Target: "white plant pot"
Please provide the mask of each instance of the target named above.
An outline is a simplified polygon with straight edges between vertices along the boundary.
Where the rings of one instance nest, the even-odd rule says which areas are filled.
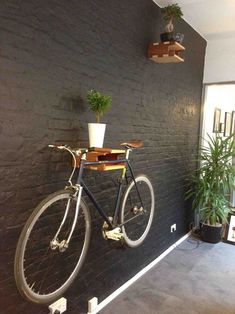
[[[90,146],[91,147],[95,147],[102,148],[103,146],[105,132],[106,126],[106,124],[96,123],[88,123],[89,144]]]

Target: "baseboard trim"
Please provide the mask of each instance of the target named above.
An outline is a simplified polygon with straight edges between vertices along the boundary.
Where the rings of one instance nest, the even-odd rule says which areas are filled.
[[[187,238],[188,238],[191,233],[191,231],[190,231],[176,242],[172,245],[158,257],[154,260],[148,265],[140,271],[134,276],[116,290],[112,293],[105,299],[99,304],[97,306],[93,311],[87,312],[87,314],[96,314],[120,294],[130,286],[141,277],[158,263],[173,250]]]

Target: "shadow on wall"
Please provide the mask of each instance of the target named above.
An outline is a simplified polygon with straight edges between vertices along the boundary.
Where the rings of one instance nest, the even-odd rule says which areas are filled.
[[[58,106],[59,108],[68,110],[76,113],[79,115],[81,115],[87,111],[87,107],[86,107],[84,99],[79,95],[64,95],[66,96],[62,96],[59,102]]]

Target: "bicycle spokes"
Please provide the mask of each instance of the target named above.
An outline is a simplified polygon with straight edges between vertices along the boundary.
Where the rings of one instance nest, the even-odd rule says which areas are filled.
[[[33,229],[30,234],[25,250],[24,259],[24,270],[27,283],[33,291],[42,294],[46,294],[60,287],[62,282],[71,275],[71,269],[74,269],[80,257],[83,247],[85,236],[84,216],[83,211],[76,206],[77,202],[72,198],[67,199],[63,199],[53,203],[47,209],[38,219],[35,224]],[[54,234],[63,240],[59,241],[56,239],[51,240],[51,234]]]
[[[130,247],[134,247],[140,245],[146,237],[152,222],[154,207],[154,195],[152,186],[150,180],[144,175],[139,175],[134,182],[134,180],[128,185],[127,189],[124,194],[123,201],[121,208],[121,218],[120,220],[125,241]]]

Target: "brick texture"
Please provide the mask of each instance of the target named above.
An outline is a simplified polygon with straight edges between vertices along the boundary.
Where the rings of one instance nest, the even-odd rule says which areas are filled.
[[[159,8],[150,0],[129,0],[123,1],[109,0],[33,1],[7,0],[0,3],[0,31],[1,35],[0,54],[0,134],[1,148],[0,161],[1,175],[0,220],[1,272],[0,287],[1,299],[0,314],[49,313],[46,307],[32,304],[21,298],[16,289],[13,273],[14,254],[18,237],[27,218],[39,201],[49,194],[63,187],[70,170],[70,158],[66,154],[53,152],[46,147],[50,143],[62,143],[83,147],[88,144],[87,123],[94,122],[94,116],[88,111],[85,97],[87,90],[96,89],[113,97],[113,105],[103,119],[107,124],[105,147],[118,147],[118,142],[135,138],[144,140],[144,147],[132,153],[133,167],[149,176],[154,185],[156,201],[156,214],[149,236],[143,245],[135,249],[118,249],[115,243],[108,243],[102,239],[101,230],[102,220],[90,205],[92,216],[92,238],[87,260],[78,278],[66,294],[68,301],[68,313],[85,313],[88,299],[95,296],[102,300],[150,262],[188,231],[193,215],[188,204],[184,201],[185,179],[194,168],[198,141],[203,71],[206,42],[183,20],[176,25],[177,30],[185,34],[185,62],[181,64],[157,64],[145,58],[149,41],[158,41],[162,26]],[[87,182],[108,213],[114,200],[109,191],[115,187],[117,172],[101,176],[96,173],[87,172]],[[169,232],[172,223],[177,223],[177,232],[173,235]]]

